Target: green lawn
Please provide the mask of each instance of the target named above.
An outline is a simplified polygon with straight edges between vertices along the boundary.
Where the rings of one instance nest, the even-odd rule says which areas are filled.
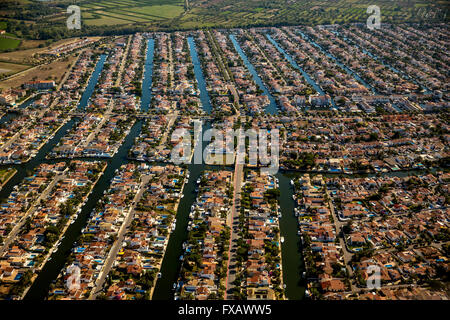
[[[21,41],[19,39],[15,39],[4,37],[0,37],[0,51],[8,50],[9,49],[13,49],[17,48],[20,44]]]
[[[17,172],[17,170],[12,168],[8,168],[6,169],[0,169],[0,184],[2,184],[6,181],[13,175]]]

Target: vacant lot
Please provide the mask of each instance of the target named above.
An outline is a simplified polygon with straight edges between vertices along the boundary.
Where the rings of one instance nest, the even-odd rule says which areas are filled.
[[[11,62],[22,64],[33,64],[33,58],[34,54],[47,51],[52,48],[56,47],[60,45],[76,41],[77,39],[70,38],[72,39],[65,39],[55,42],[49,46],[40,48],[36,46],[38,46],[45,43],[45,41],[39,40],[30,40],[24,41],[23,46],[24,50],[20,50],[12,52],[0,53],[0,61]],[[32,49],[24,49],[28,46],[32,47]]]
[[[13,74],[24,70],[28,68],[30,68],[30,66],[26,65],[16,64],[12,63],[0,62],[0,75],[7,74]]]
[[[49,64],[45,64],[37,67],[32,68],[18,75],[8,79],[0,82],[0,88],[6,88],[17,87],[24,83],[24,82],[36,80],[36,79],[43,80],[54,80],[57,84],[63,77],[65,72],[68,71],[71,65],[74,61],[76,59],[76,55],[72,55],[66,59],[55,61]],[[0,66],[1,69],[1,63]]]

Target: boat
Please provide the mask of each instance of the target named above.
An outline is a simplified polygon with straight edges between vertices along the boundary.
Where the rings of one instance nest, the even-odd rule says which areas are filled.
[[[284,243],[284,237],[281,237],[281,243]]]
[[[294,184],[293,180],[290,180],[290,184],[293,185],[294,185]]]
[[[175,290],[177,286],[177,284],[175,283],[173,283],[173,289]]]
[[[157,275],[158,278],[161,278],[162,276],[161,272],[160,271]]]

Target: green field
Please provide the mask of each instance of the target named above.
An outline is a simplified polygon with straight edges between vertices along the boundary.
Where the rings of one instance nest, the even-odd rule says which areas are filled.
[[[17,170],[12,168],[7,168],[5,169],[0,169],[0,187],[13,175],[17,172]]]
[[[157,21],[161,21],[175,18],[184,13],[184,0],[169,0],[165,1],[157,0],[143,0],[139,1],[121,0],[106,0],[98,2],[96,1],[82,3],[81,8],[83,20],[82,23],[86,25],[92,25],[96,26],[107,25],[124,25],[138,23],[151,23]]]
[[[450,0],[377,0],[375,4],[373,0],[167,0],[80,0],[75,2],[71,0],[55,0],[43,2],[36,0],[2,0],[0,15],[0,24],[2,17],[8,20],[7,32],[21,39],[58,39],[77,36],[111,35],[142,31],[151,31],[160,30],[164,31],[194,29],[209,27],[222,27],[226,28],[255,26],[306,25],[365,22],[370,15],[365,11],[370,5],[377,4],[381,9],[381,21],[389,23],[418,22],[448,22],[450,14]],[[65,8],[74,3],[81,7],[82,25],[81,30],[69,30],[66,25],[67,15]],[[4,40],[2,46],[7,49],[19,46],[19,42]]]
[[[18,39],[1,36],[0,37],[0,51],[4,51],[9,49],[13,49],[17,48],[20,44],[21,41]]]

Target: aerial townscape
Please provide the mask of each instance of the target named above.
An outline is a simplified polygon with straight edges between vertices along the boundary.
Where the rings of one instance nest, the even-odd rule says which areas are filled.
[[[217,9],[217,1],[169,1],[141,7],[130,0],[87,2],[80,3],[88,30],[85,34],[30,40],[31,35],[44,37],[36,27],[24,34],[18,14],[0,22],[0,300],[450,300],[450,67],[450,29],[446,15],[440,21],[416,21],[417,11],[407,11],[400,22],[386,19],[379,28],[368,28],[363,17],[345,6],[332,9],[338,20],[330,18],[333,14],[301,15],[300,22],[278,8],[279,0],[258,11],[253,4],[244,9],[242,1],[236,0],[237,9],[229,9],[230,21],[219,11],[214,18],[204,12]],[[245,132],[268,132],[269,148],[264,156],[262,147]],[[50,6],[45,14],[58,23],[67,18]],[[218,138],[237,131],[230,146]],[[268,160],[276,154],[276,171],[269,170]],[[257,149],[260,161],[254,164],[248,154]],[[102,24],[118,25],[109,33],[99,29]],[[162,16],[145,25],[145,15]],[[266,21],[265,10],[272,13],[273,23]],[[15,39],[22,44],[5,50]],[[251,10],[247,17],[236,10]],[[217,134],[207,138],[208,129]]]

